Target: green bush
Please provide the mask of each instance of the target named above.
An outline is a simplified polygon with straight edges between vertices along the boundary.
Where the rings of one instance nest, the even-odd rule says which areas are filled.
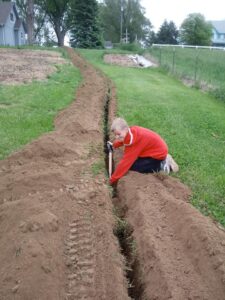
[[[140,45],[139,45],[135,43],[123,44],[125,43],[119,43],[121,44],[116,44],[118,45],[117,48],[121,49],[121,50],[133,52],[140,54],[143,54],[144,50],[144,49],[141,48]]]

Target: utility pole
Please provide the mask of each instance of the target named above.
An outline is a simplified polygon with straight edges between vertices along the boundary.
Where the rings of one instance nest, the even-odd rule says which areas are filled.
[[[127,45],[128,43],[128,32],[126,27],[126,38],[125,39]]]
[[[121,0],[120,3],[121,4],[120,11],[120,43],[124,42],[123,41],[123,0]]]

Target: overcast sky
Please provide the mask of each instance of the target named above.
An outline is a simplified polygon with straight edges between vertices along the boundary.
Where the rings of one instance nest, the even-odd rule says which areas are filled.
[[[151,22],[154,27],[154,31],[158,31],[159,27],[161,26],[165,19],[168,21],[173,21],[176,25],[178,29],[185,18],[191,13],[199,13],[203,14],[206,20],[225,20],[225,0],[141,0],[141,4],[146,10],[146,17],[150,19]]]

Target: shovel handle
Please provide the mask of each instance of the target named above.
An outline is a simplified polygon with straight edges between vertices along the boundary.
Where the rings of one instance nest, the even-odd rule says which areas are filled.
[[[111,178],[112,172],[112,151],[110,151],[109,154],[109,178]]]

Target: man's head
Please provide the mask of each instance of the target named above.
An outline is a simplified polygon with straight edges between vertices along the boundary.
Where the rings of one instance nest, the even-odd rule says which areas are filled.
[[[116,139],[122,141],[124,140],[125,136],[126,136],[129,129],[127,122],[124,119],[120,118],[116,118],[113,122],[111,126],[111,130],[114,134]]]

